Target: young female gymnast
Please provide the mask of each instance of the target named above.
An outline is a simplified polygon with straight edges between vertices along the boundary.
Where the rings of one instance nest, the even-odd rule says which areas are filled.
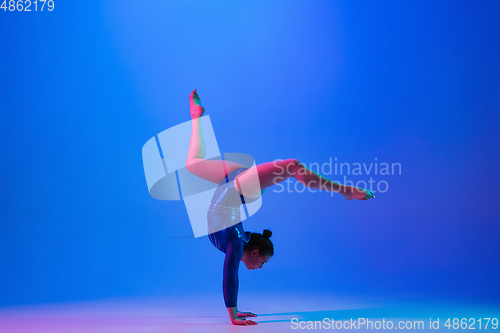
[[[273,255],[274,249],[270,239],[272,232],[264,229],[263,234],[245,232],[242,224],[239,220],[241,202],[248,203],[257,200],[266,188],[292,177],[302,184],[311,188],[338,192],[348,200],[367,200],[375,197],[372,191],[351,186],[342,185],[314,172],[307,168],[296,159],[278,160],[261,164],[248,168],[236,162],[225,160],[204,160],[205,149],[200,120],[205,110],[202,106],[195,88],[190,95],[190,110],[192,121],[192,130],[188,157],[186,161],[186,167],[189,172],[201,178],[214,183],[219,184],[210,203],[207,216],[209,239],[214,246],[226,254],[223,271],[223,291],[225,304],[232,324],[237,325],[254,325],[258,323],[245,318],[257,316],[250,312],[238,312],[237,307],[238,275],[239,264],[241,260],[249,270],[260,269]],[[258,174],[258,185],[255,179],[255,174]]]

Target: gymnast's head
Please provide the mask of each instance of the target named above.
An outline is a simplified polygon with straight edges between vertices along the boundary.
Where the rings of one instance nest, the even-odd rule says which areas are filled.
[[[266,229],[262,234],[258,233],[251,233],[251,235],[248,243],[245,247],[243,255],[241,260],[246,266],[249,270],[262,268],[263,265],[268,262],[273,255],[274,251],[273,245],[270,239],[272,232]]]

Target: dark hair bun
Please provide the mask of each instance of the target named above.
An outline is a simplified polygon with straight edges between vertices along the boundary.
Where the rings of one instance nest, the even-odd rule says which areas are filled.
[[[269,230],[267,229],[263,231],[263,237],[268,239],[272,236],[272,232]]]

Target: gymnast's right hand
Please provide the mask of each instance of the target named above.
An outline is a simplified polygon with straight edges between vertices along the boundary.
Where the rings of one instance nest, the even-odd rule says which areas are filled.
[[[227,307],[227,310],[231,321],[233,325],[241,325],[246,326],[253,325],[257,325],[258,323],[251,320],[246,320],[245,317],[238,317],[238,312],[236,307]]]
[[[251,320],[249,320],[238,318],[231,318],[231,321],[233,325],[242,325],[246,326],[253,325],[257,325],[258,323]]]

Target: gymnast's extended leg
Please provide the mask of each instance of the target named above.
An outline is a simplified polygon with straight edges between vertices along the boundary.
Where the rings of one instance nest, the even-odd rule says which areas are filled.
[[[212,182],[218,184],[229,174],[233,171],[237,169],[245,166],[235,162],[226,160],[205,160],[205,145],[201,125],[200,118],[205,111],[201,104],[195,88],[190,95],[190,109],[192,121],[192,128],[189,151],[186,163],[186,167],[189,172],[201,178]]]
[[[343,185],[314,172],[306,167],[296,159],[286,159],[284,160],[277,160],[256,165],[238,175],[235,180],[237,190],[244,195],[248,197],[258,197],[263,189],[281,182],[289,178],[294,177],[297,181],[306,186],[311,188],[340,193],[348,200],[367,200],[375,197],[373,193],[369,190],[347,185]]]

